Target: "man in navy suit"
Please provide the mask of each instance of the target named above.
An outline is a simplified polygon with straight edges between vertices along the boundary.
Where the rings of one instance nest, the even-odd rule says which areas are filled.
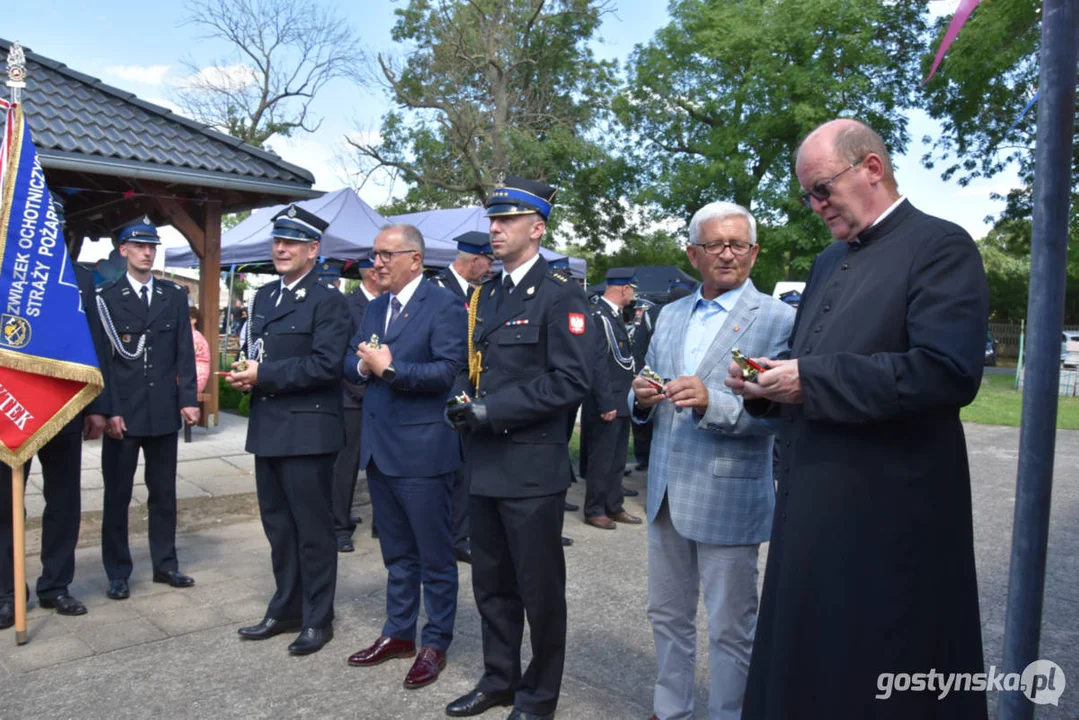
[[[373,666],[390,659],[416,655],[416,624],[421,586],[428,621],[422,632],[422,648],[404,681],[405,688],[419,688],[434,682],[445,665],[445,653],[452,639],[458,589],[451,511],[454,476],[462,461],[459,437],[443,423],[443,412],[457,374],[466,364],[467,350],[465,306],[457,296],[423,278],[424,241],[418,229],[404,224],[386,228],[374,239],[373,262],[383,294],[370,303],[360,332],[349,343],[356,353],[345,355],[345,376],[355,383],[366,383],[360,463],[366,470],[384,563],[388,571],[386,621],[378,641],[348,658],[351,666]]]

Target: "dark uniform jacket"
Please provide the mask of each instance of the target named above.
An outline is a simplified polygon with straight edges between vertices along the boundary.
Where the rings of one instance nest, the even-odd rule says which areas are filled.
[[[98,292],[105,303],[118,340],[127,351],[135,352],[141,337],[145,337],[144,355],[132,360],[126,359],[113,348],[109,354],[109,410],[112,416],[123,416],[127,429],[126,435],[137,437],[158,436],[178,432],[181,427],[180,408],[197,406],[197,383],[193,342],[186,294],[175,284],[155,278],[152,283],[152,296],[148,310],[129,282],[126,274],[102,286]]]
[[[629,417],[629,409],[625,399],[629,392],[634,376],[634,366],[631,361],[629,369],[623,368],[616,358],[616,352],[622,357],[632,361],[632,349],[628,332],[620,312],[614,310],[608,302],[601,297],[592,308],[600,359],[604,366],[605,372],[597,373],[590,398],[586,405],[586,410],[590,412],[595,411],[601,413],[616,409],[618,417]],[[606,328],[610,327],[610,336]]]
[[[252,390],[246,450],[256,455],[270,457],[334,453],[342,448],[344,439],[341,381],[343,360],[349,336],[350,323],[347,301],[341,293],[318,282],[317,273],[309,272],[291,292],[286,292],[278,304],[278,295],[282,292],[280,280],[259,288],[254,301],[254,317],[248,321],[253,344],[261,338],[263,345],[256,386]]]
[[[467,306],[471,298],[474,293],[474,289],[470,286],[467,293],[462,289],[458,280],[453,274],[448,266],[432,278],[432,282],[439,286],[452,292],[462,300]]]
[[[940,699],[932,692],[897,692],[887,701],[877,700],[879,672],[985,672],[974,559],[970,476],[960,408],[974,400],[982,377],[988,306],[987,283],[978,250],[968,234],[957,225],[926,215],[905,202],[853,243],[832,243],[814,262],[794,324],[790,357],[798,359],[803,398],[799,405],[782,405],[777,501],[744,706],[743,718],[790,718],[812,706],[815,718],[986,718],[985,693],[955,691]],[[779,408],[763,401],[746,401],[746,411],[756,414]]]
[[[95,351],[104,382],[103,391],[84,408],[82,412],[61,429],[58,434],[82,433],[83,419],[86,415],[98,414],[110,417],[110,394],[112,390],[109,378],[109,358],[111,347],[102,326],[96,303],[96,289],[93,278],[93,273],[77,264],[73,264],[75,275]]]
[[[350,320],[349,337],[354,336],[359,330],[363,323],[367,308],[370,302],[361,287],[357,287],[347,298],[347,302]],[[362,384],[354,384],[343,378],[342,384],[343,388],[343,404],[345,408],[361,408],[366,386]],[[346,351],[354,351],[354,347]]]
[[[501,274],[475,291],[473,301],[479,304],[473,336],[476,349],[483,353],[482,370],[478,389],[471,386],[466,370],[459,377],[453,394],[463,391],[486,402],[490,427],[468,435],[471,469],[471,494],[482,496],[512,498],[551,495],[565,490],[570,482],[570,463],[566,432],[569,415],[583,399],[589,387],[595,344],[585,296],[579,285],[567,276],[552,271],[541,256],[519,285],[498,304],[503,293]]]

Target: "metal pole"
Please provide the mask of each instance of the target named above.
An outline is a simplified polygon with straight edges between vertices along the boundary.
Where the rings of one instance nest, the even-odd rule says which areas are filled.
[[[226,312],[226,322],[224,344],[224,353],[227,358],[228,352],[228,342],[230,335],[233,298],[235,274],[236,265],[230,265],[230,275],[228,297]],[[219,370],[220,368],[220,352],[219,354]]]
[[[1064,309],[1075,112],[1079,4],[1073,0],[1043,0],[1031,266],[1031,274],[1027,316],[1031,321],[1027,366],[1031,373],[1025,377],[1011,562],[1005,626],[1003,672],[1021,674],[1027,665],[1038,659],[1052,485],[1059,386],[1059,345]],[[1031,720],[1036,706],[1021,692],[1003,692],[998,712],[1000,720]]]
[[[1014,378],[1014,388],[1019,390],[1021,375],[1023,371],[1024,357],[1025,320],[1024,317],[1021,321],[1021,329],[1020,334],[1018,359],[1015,377]]]

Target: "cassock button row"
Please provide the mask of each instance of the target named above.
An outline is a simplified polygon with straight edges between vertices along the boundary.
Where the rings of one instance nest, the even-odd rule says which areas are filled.
[[[842,270],[845,270],[849,269],[849,264],[845,262],[841,267]]]
[[[823,312],[826,312],[830,311],[830,304],[826,304],[823,308]]]
[[[821,332],[822,328],[822,326],[821,325],[817,325],[814,329],[814,332],[817,333]]]

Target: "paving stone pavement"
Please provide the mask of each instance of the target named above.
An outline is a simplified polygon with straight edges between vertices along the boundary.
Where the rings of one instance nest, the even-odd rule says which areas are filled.
[[[385,576],[376,542],[368,536],[370,508],[365,506],[354,553],[339,555],[336,637],[322,652],[304,659],[287,656],[288,635],[261,642],[241,642],[234,630],[261,617],[273,587],[267,543],[256,518],[210,526],[177,538],[182,567],[198,580],[194,589],[176,590],[152,582],[145,536],[131,539],[135,562],[131,599],[119,603],[105,598],[99,546],[80,548],[72,592],[90,606],[89,615],[69,619],[33,606],[29,616],[30,644],[17,648],[12,630],[0,631],[0,718],[356,718],[376,720],[444,718],[444,704],[471,689],[482,670],[479,620],[471,592],[469,567],[461,564],[458,621],[446,671],[435,685],[411,692],[400,687],[410,661],[393,661],[371,669],[348,668],[345,659],[377,638],[383,621]],[[567,552],[569,643],[559,719],[649,718],[655,659],[646,611],[646,528],[621,526],[613,533],[583,526],[579,512],[566,515],[565,533],[577,541]],[[1079,432],[1059,431],[1041,657],[1055,661],[1071,681],[1057,707],[1039,706],[1037,718],[1075,718],[1079,711]],[[1001,665],[1018,441],[1017,429],[968,425],[975,509],[974,522],[987,665]],[[180,443],[180,474],[185,492],[205,497],[254,490],[250,459],[243,451],[244,420],[224,414],[217,430],[196,430],[193,444]],[[703,618],[698,616],[697,718],[707,716],[707,651]],[[99,445],[89,444],[84,455],[84,496],[100,495]],[[643,513],[644,494],[626,500],[629,512]],[[645,474],[636,472],[626,485],[644,490]],[[32,582],[40,568],[36,557],[29,557],[28,574]],[[570,501],[581,503],[584,488],[578,483],[570,492]],[[509,711],[498,708],[482,717],[503,718]]]

